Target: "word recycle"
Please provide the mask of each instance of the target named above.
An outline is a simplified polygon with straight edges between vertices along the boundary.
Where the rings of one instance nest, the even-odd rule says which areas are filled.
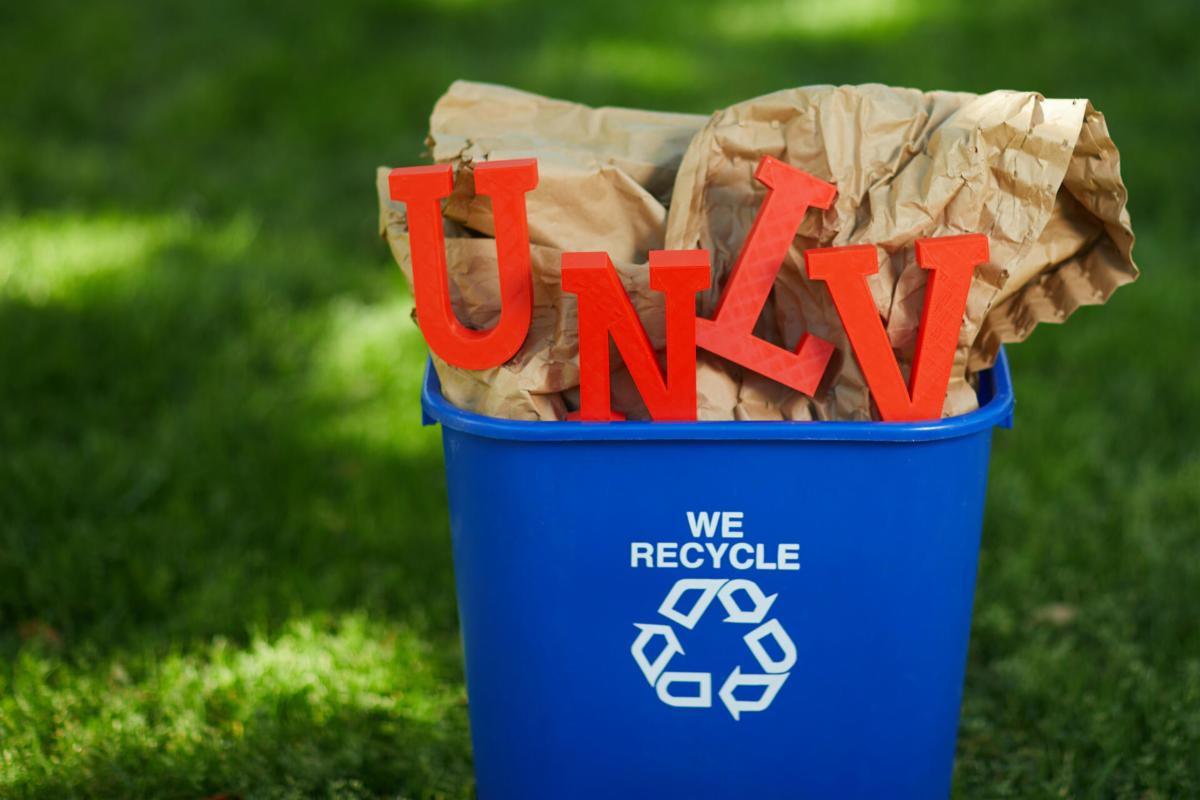
[[[743,524],[744,514],[736,511],[714,512],[689,512],[686,517],[693,540],[681,543],[676,541],[634,541],[630,543],[630,567],[660,569],[721,569],[726,565],[735,570],[794,571],[800,569],[798,543],[778,543],[772,547],[761,543],[752,544],[742,540],[744,536]]]

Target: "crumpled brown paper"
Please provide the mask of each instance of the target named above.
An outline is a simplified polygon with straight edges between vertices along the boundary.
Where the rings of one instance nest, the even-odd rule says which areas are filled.
[[[767,153],[837,185],[839,193],[829,211],[809,213],[780,272],[759,333],[789,348],[808,330],[837,344],[839,355],[829,390],[813,400],[815,416],[824,419],[868,419],[871,415],[869,392],[824,284],[807,278],[800,253],[810,247],[876,244],[881,271],[870,281],[877,307],[906,374],[914,349],[927,274],[915,263],[914,241],[921,238],[981,231],[989,237],[991,261],[975,271],[944,415],[961,414],[978,406],[966,372],[990,366],[1001,342],[1022,340],[1040,321],[1062,321],[1081,304],[1104,302],[1114,289],[1138,275],[1129,255],[1133,240],[1115,150],[1101,115],[1085,100],[1047,100],[1034,93],[1001,91],[978,95],[865,86],[813,87],[776,92],[717,112],[692,142],[677,175],[666,239],[668,248],[703,247],[713,252],[714,285],[701,300],[699,314],[709,317],[766,190],[751,177],[760,158]]]
[[[604,250],[610,254],[655,347],[663,346],[662,298],[648,287],[646,259],[650,249],[702,247],[713,253],[714,283],[698,302],[701,316],[709,316],[766,191],[751,177],[758,160],[767,153],[838,185],[838,196],[829,211],[810,211],[780,272],[755,333],[789,348],[808,330],[832,342],[839,348],[815,399],[704,352],[698,355],[698,415],[700,419],[871,419],[870,396],[824,284],[806,279],[801,254],[808,247],[871,243],[880,251],[880,272],[872,280],[872,292],[902,366],[908,372],[923,298],[925,272],[914,263],[913,243],[919,238],[969,232],[988,234],[992,260],[975,272],[944,415],[960,414],[977,407],[970,373],[990,365],[1001,342],[1023,340],[1039,321],[1062,321],[1080,305],[1103,303],[1116,287],[1138,276],[1130,255],[1133,241],[1116,151],[1101,115],[1084,100],[1047,100],[1034,93],[1002,91],[979,96],[881,87],[812,87],[776,92],[703,117],[581,106],[495,86],[457,81],[434,108],[429,141],[436,161],[457,166],[456,188],[445,209],[451,293],[462,321],[486,329],[499,315],[490,209],[473,192],[472,165],[479,160],[537,157],[540,185],[527,198],[535,291],[531,333],[513,360],[493,370],[465,371],[434,359],[447,398],[460,407],[510,419],[560,419],[578,403],[574,297],[560,292],[559,267],[563,250]],[[406,276],[412,274],[403,207],[388,200],[385,167],[377,175],[382,230]],[[646,413],[623,368],[614,374],[614,408],[636,419]]]

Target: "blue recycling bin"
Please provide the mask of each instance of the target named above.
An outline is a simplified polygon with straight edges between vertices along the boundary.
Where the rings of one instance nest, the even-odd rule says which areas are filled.
[[[793,422],[522,422],[491,418],[457,409],[444,400],[434,371],[427,370],[422,397],[425,422],[442,424],[453,549],[478,793],[481,800],[869,798],[945,798],[950,790],[993,426],[1011,427],[1014,400],[1003,351],[993,369],[979,375],[980,409],[967,415],[923,423]]]

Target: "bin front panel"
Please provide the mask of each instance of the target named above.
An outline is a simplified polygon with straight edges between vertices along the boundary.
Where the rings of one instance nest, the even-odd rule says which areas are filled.
[[[482,437],[447,428],[444,437],[454,554],[479,795],[483,800],[561,798],[927,798],[948,796],[965,663],[991,431],[919,443],[812,441],[621,441],[525,442]]]

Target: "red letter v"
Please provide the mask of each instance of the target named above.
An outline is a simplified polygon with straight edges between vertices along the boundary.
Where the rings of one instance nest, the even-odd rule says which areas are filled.
[[[974,268],[988,260],[988,240],[982,233],[920,240],[916,242],[916,258],[921,267],[930,271],[911,376],[911,394],[905,383],[868,286],[866,277],[879,271],[875,247],[869,245],[807,250],[804,255],[810,279],[825,281],[881,416],[884,421],[913,421],[940,419]]]

